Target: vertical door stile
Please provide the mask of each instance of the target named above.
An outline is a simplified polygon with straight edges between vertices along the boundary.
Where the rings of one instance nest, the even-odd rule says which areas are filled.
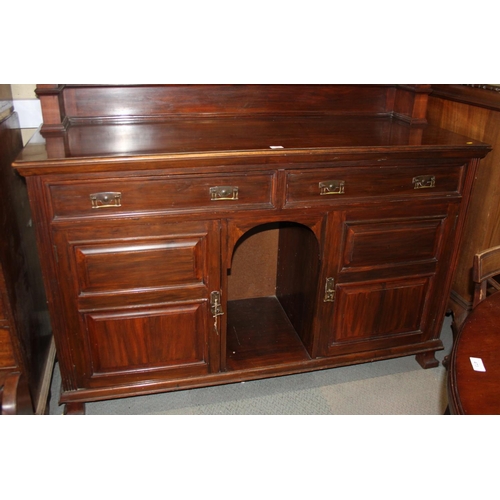
[[[344,217],[344,212],[340,211],[332,211],[327,214],[325,218],[323,243],[322,248],[322,267],[320,275],[320,280],[318,284],[318,299],[317,303],[318,313],[318,320],[316,330],[316,338],[314,356],[321,356],[327,355],[328,347],[328,339],[334,324],[334,317],[336,305],[335,299],[343,242],[342,230]]]
[[[231,243],[232,235],[231,236],[230,221],[227,219],[222,219],[219,223],[219,230],[220,236],[219,240],[220,248],[220,280],[221,304],[224,311],[228,311],[228,292],[229,288],[228,279],[228,271],[231,267],[234,247]],[[224,372],[227,371],[227,333],[228,313],[221,317],[219,322],[220,334],[218,340],[219,344],[220,366],[220,371]]]
[[[222,311],[226,311],[226,300],[224,291],[227,287],[224,278],[224,266],[223,264],[226,245],[223,244],[226,234],[226,225],[219,220],[213,220],[211,227],[210,245],[208,249],[209,271],[207,309],[207,328],[209,328],[209,340],[210,372],[215,373],[220,372],[223,368],[221,360],[225,359],[223,351],[225,343],[225,317],[221,314],[214,316],[212,312],[212,295],[217,293],[220,301],[219,307]]]

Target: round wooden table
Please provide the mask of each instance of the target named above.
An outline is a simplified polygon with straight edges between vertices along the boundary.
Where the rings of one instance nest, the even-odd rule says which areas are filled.
[[[448,393],[450,414],[456,414],[475,415],[500,414],[500,291],[485,299],[468,316],[454,344],[450,360],[448,375]]]

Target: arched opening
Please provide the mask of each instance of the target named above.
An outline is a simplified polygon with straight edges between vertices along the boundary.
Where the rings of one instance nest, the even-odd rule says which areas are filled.
[[[311,228],[295,222],[280,222],[260,225],[245,233],[240,239],[234,249],[231,268],[228,272],[228,286],[226,366],[228,370],[246,369],[273,364],[292,363],[310,359],[309,354],[312,348],[312,332],[320,265],[320,253],[317,239]]]

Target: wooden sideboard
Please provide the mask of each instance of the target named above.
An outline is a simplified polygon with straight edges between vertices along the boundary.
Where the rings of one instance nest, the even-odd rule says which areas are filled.
[[[18,117],[13,111],[11,99],[5,99],[0,107],[0,308],[0,366],[1,410],[2,414],[45,414],[55,351],[51,342],[52,337],[34,230],[26,188],[24,179],[11,168],[12,162],[20,152],[23,146]]]
[[[472,307],[473,287],[472,276],[473,255],[500,244],[500,87],[484,85],[434,85],[433,90],[429,97],[427,117],[430,123],[490,144],[493,148],[491,154],[482,162],[475,181],[464,231],[463,242],[460,249],[457,267],[451,293],[450,307],[453,312],[455,329],[459,330]]]
[[[85,402],[242,381],[411,355],[425,368],[436,366],[435,352],[443,348],[439,336],[448,301],[470,194],[479,163],[489,150],[487,144],[426,124],[426,110],[430,85],[53,85],[38,85],[45,124],[12,165],[26,179],[34,217],[62,379],[61,400],[69,414],[84,411]]]

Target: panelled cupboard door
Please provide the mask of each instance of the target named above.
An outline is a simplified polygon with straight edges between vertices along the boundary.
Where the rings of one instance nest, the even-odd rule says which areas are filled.
[[[439,293],[445,287],[453,246],[444,242],[453,241],[453,230],[456,223],[459,207],[458,202],[428,201],[419,205],[398,203],[397,209],[389,204],[376,210],[363,208],[330,213],[326,238],[323,278],[325,285],[325,293],[319,306],[323,354],[327,356],[381,349],[389,349],[411,343],[415,344],[438,337],[439,320],[445,311],[446,298]]]
[[[62,361],[74,376],[66,382],[65,390],[106,387],[144,381],[150,383],[211,373],[219,370],[219,337],[214,325],[210,302],[211,292],[220,290],[219,237],[219,223],[214,221],[174,222],[152,217],[139,220],[110,220],[81,224],[58,223],[53,225],[53,233],[60,286],[64,288],[59,295],[63,301],[65,331],[56,340],[66,344],[61,351],[69,354]]]

